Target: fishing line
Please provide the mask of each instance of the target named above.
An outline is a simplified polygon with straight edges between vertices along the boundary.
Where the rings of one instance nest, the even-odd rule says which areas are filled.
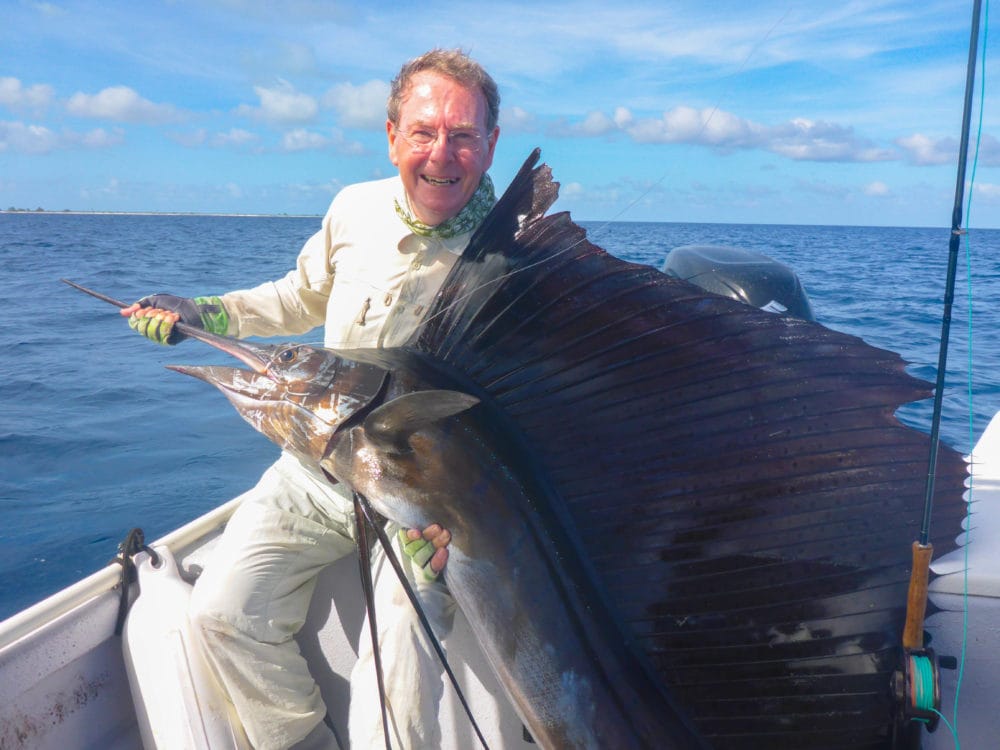
[[[954,738],[957,749],[959,746],[958,732],[960,695],[964,677],[968,645],[969,611],[969,558],[971,542],[972,518],[974,511],[974,491],[975,463],[970,460],[967,500],[968,507],[965,534],[963,574],[963,615],[961,647],[952,715],[954,726],[945,721]],[[971,458],[975,446],[974,433],[973,340],[973,295],[971,239],[968,232],[965,236],[967,303],[967,377],[969,445]],[[971,225],[971,212],[975,182],[981,146],[985,99],[986,58],[989,23],[989,0],[983,6],[982,42],[979,107],[976,138],[968,189],[965,225],[968,229]]]
[[[439,316],[444,314],[465,300],[490,285],[499,283],[518,274],[548,263],[562,255],[570,252],[582,243],[600,236],[608,227],[630,211],[656,188],[664,182],[670,173],[669,168],[655,181],[611,218],[598,225],[592,232],[587,231],[582,239],[561,250],[529,264],[519,267],[477,286],[454,300],[440,311],[423,319],[417,327],[418,330]],[[723,91],[696,133],[696,138],[704,134],[712,120],[730,94],[737,78],[745,69],[751,60],[777,28],[783,23],[790,13],[793,6],[789,4],[782,15],[771,26],[747,54],[734,73],[730,76],[731,82]]]
[[[944,389],[947,371],[947,357],[958,252],[963,234],[965,238],[968,310],[968,387],[971,457],[973,453],[972,324],[972,296],[971,247],[968,230],[971,217],[971,201],[981,139],[985,94],[985,69],[981,74],[979,118],[972,172],[967,186],[965,177],[968,155],[970,125],[979,47],[982,42],[985,68],[985,29],[981,43],[979,37],[982,1],[975,0],[973,7],[954,202],[950,237],[939,352],[935,386],[924,507],[918,540],[913,543],[914,564],[911,575],[903,640],[904,650],[910,661],[912,685],[917,689],[927,677],[915,660],[933,653],[921,649],[914,636],[923,632],[930,559],[934,549],[929,540]],[[959,745],[958,730],[958,707],[968,643],[968,576],[972,505],[972,463],[970,459],[970,478],[966,495],[968,508],[965,523],[963,586],[963,606],[960,669],[957,677],[953,713],[954,725],[948,723],[957,749]],[[908,718],[924,718],[929,715],[940,715],[937,677],[932,675],[931,680],[936,692],[929,709],[916,697]],[[963,199],[967,191],[969,195],[963,224]],[[923,666],[933,672],[936,666],[928,660]],[[984,25],[988,22],[988,1]]]

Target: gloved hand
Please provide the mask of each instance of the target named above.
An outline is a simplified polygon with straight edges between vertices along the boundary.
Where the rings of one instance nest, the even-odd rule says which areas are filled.
[[[447,561],[448,553],[447,546],[451,540],[450,532],[435,523],[422,531],[415,529],[399,529],[398,538],[405,554],[422,570],[424,581],[433,581],[437,579],[443,570]]]
[[[228,330],[229,318],[220,298],[216,296],[206,297],[186,298],[168,294],[157,294],[145,297],[132,305],[120,311],[123,316],[129,316],[129,326],[156,343],[167,345],[173,345],[188,337],[174,327],[177,321],[217,334],[226,334]]]

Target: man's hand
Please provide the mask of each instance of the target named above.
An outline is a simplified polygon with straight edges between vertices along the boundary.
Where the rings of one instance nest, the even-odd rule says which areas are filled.
[[[424,579],[428,581],[436,580],[444,569],[447,562],[449,552],[447,547],[451,540],[451,533],[437,524],[433,524],[422,530],[416,529],[402,529],[397,533],[404,552],[423,572]]]
[[[158,344],[173,345],[187,337],[174,326],[178,321],[216,334],[226,334],[228,327],[228,316],[223,305],[218,297],[205,297],[187,298],[166,294],[159,294],[146,297],[121,310],[119,314],[129,318],[129,325],[134,330]]]

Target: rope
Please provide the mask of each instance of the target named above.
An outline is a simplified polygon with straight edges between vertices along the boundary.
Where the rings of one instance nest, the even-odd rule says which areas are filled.
[[[119,545],[118,554],[111,562],[121,565],[120,591],[119,606],[114,635],[121,637],[126,617],[130,606],[129,597],[130,584],[137,582],[137,573],[133,558],[138,553],[144,551],[148,553],[155,568],[160,566],[160,557],[152,548],[145,544],[144,534],[141,528],[133,528]]]

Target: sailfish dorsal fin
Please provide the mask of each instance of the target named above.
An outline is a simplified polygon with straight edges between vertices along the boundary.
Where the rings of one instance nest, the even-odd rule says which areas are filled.
[[[769,313],[711,294],[645,266],[623,262],[595,246],[566,213],[543,215],[557,197],[557,186],[534,152],[452,271],[411,347],[461,373],[502,409],[534,456],[575,541],[614,616],[715,747],[742,747],[749,734],[758,747],[877,747],[892,727],[888,682],[899,658],[912,541],[918,533],[929,438],[894,418],[899,405],[928,396],[929,385],[908,375],[901,357],[817,324]],[[942,552],[952,548],[965,510],[961,496],[966,467],[959,454],[943,446],[939,454],[934,545]]]

